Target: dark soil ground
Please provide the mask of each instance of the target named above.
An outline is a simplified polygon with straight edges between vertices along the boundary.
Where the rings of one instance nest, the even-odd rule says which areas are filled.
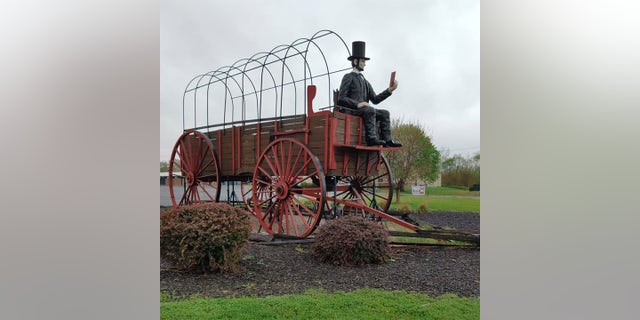
[[[377,288],[387,290],[399,290],[419,292],[434,296],[450,293],[468,297],[480,297],[480,248],[393,248],[391,261],[383,264],[357,267],[343,267],[320,263],[314,260],[311,250],[311,244],[268,245],[261,243],[251,242],[245,249],[245,254],[240,264],[244,271],[234,274],[202,274],[176,271],[167,261],[161,261],[160,279],[162,292],[180,296],[195,294],[212,297],[262,296],[300,293],[313,288],[321,288],[329,292],[340,291],[350,291],[361,288]],[[428,214],[412,214],[411,218],[421,223],[444,228],[463,230],[479,230],[479,214],[468,213],[432,212]]]

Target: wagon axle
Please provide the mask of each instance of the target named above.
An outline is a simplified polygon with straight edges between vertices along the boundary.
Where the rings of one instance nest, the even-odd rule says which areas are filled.
[[[287,184],[282,182],[278,182],[275,188],[276,197],[281,200],[282,200],[286,199],[289,195],[289,188]]]

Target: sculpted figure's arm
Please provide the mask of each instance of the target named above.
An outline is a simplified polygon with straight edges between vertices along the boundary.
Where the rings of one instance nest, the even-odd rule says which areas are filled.
[[[394,82],[392,86],[387,89],[391,92],[393,92],[398,86],[398,81],[396,80],[394,80]]]
[[[379,94],[376,95],[370,83],[367,83],[369,88],[368,87],[369,98],[374,104],[378,104],[383,101],[391,95],[392,93],[391,86],[390,88],[383,91]],[[393,83],[395,84],[397,88],[397,81]]]

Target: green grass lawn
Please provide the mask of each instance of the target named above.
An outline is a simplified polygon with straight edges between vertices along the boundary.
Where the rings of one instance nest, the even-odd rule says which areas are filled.
[[[426,194],[431,195],[443,195],[466,196],[480,196],[480,191],[468,191],[468,188],[464,187],[428,187],[426,190]]]
[[[242,297],[238,298],[193,298],[177,301],[166,295],[161,294],[161,319],[196,319],[200,320],[211,319],[448,319],[455,320],[480,319],[480,303],[479,298],[465,298],[454,295],[444,295],[437,298],[432,298],[423,294],[398,291],[386,291],[375,289],[361,289],[351,292],[339,292],[331,294],[321,290],[310,290],[303,294],[295,295],[271,296],[263,298]]]
[[[400,204],[395,201],[396,194],[394,194],[394,199],[391,205],[391,210],[400,210],[407,209],[415,212],[419,212],[419,208],[423,205],[430,211],[472,212],[480,213],[480,198],[463,198],[459,196],[479,196],[479,192],[472,192],[455,188],[445,187],[427,188],[427,193],[423,196],[415,196],[408,192],[401,192],[400,199]],[[459,197],[449,197],[451,196],[457,196]]]
[[[296,295],[271,296],[263,298],[248,297],[232,298],[210,298],[194,297],[187,299],[180,299],[161,293],[161,319],[325,319],[480,319],[480,298],[465,298],[449,295],[433,298],[423,294],[398,291],[386,291],[375,289],[362,289],[351,292],[339,292],[331,294],[321,290],[310,290],[303,294]],[[470,192],[465,189],[443,187],[427,188],[427,196],[412,196],[410,191],[401,193],[400,203],[393,202],[390,208],[398,210],[404,207],[417,213],[421,205],[425,204],[430,211],[480,212],[480,200],[471,198],[453,198],[444,196],[478,196],[480,192]]]

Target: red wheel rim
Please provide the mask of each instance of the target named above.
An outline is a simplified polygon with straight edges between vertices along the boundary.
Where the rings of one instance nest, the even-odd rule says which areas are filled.
[[[216,155],[209,138],[199,131],[187,131],[180,136],[173,149],[169,165],[169,174],[168,181],[171,198],[174,207],[189,204],[207,202],[218,202],[219,198],[220,190],[219,168]],[[174,176],[180,178],[183,187],[180,195],[175,189]],[[177,169],[181,170],[178,172],[174,171]]]
[[[325,206],[325,186],[323,169],[318,159],[307,146],[293,139],[285,138],[271,142],[260,157],[256,166],[253,177],[252,199],[253,211],[264,230],[271,234],[276,234],[294,237],[306,237],[313,232],[319,223]],[[312,179],[317,179],[319,176],[320,184],[314,184]]]
[[[380,154],[379,157],[373,157],[367,162],[366,169],[368,175],[356,176],[337,176],[336,198],[340,200],[357,202],[361,202],[370,207],[385,212],[389,209],[393,196],[393,177],[387,158]],[[368,218],[372,218],[376,216],[371,216],[362,210],[351,207],[343,203],[342,214],[358,214]],[[329,195],[326,197],[329,202],[333,201],[333,187],[328,187]],[[329,203],[329,208],[333,211],[333,203]]]
[[[240,183],[242,199],[245,204],[246,208],[246,210],[250,212],[255,216],[253,212],[253,208],[252,191],[253,185],[252,181],[248,180],[249,181],[241,181]]]

